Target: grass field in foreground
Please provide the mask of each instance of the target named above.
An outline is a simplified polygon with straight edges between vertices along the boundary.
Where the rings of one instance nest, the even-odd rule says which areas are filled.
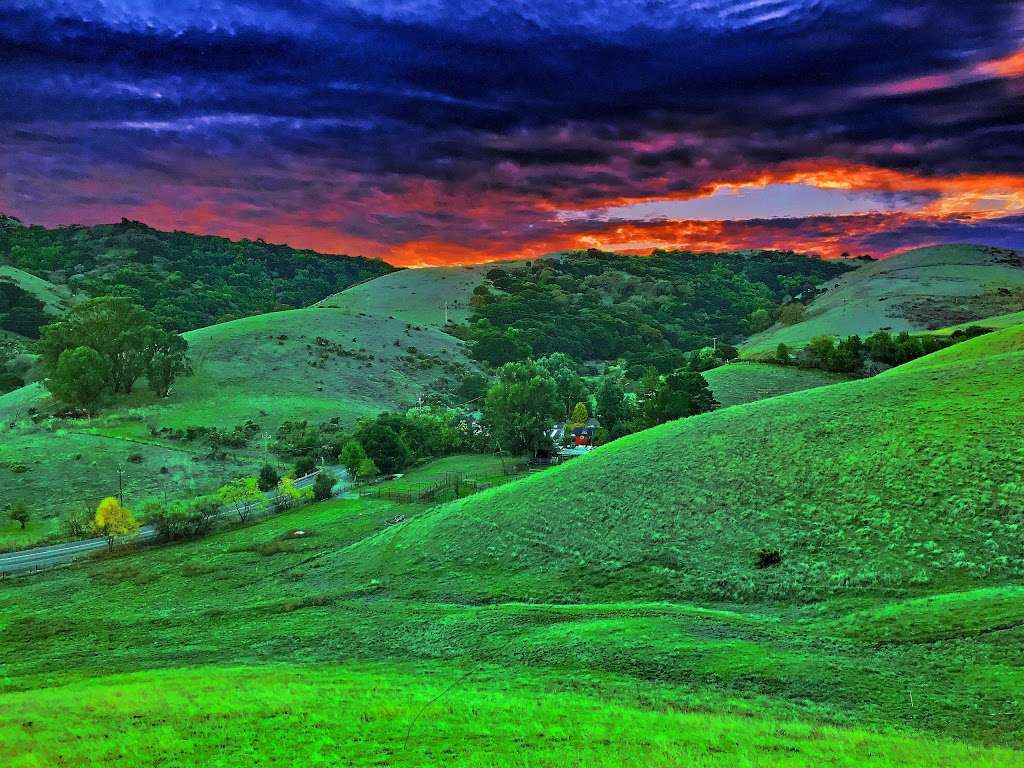
[[[388,529],[402,530],[427,513],[425,506],[361,499],[319,504],[186,544],[84,563],[40,577],[0,581],[0,713],[8,710],[6,695],[119,673],[225,666],[279,664],[312,670],[341,661],[397,667],[428,665],[447,683],[483,674],[505,686],[534,685],[542,674],[551,682],[613,703],[624,689],[652,710],[689,710],[865,729],[897,727],[909,734],[1014,746],[1024,741],[1019,692],[1024,686],[1024,669],[1015,663],[1024,640],[1024,592],[1007,588],[942,595],[922,591],[907,601],[864,596],[802,606],[782,603],[751,606],[676,602],[558,603],[456,602],[457,594],[412,601],[402,596],[407,591],[427,592],[440,574],[405,572],[395,552],[376,552],[370,581],[349,572],[345,557],[355,544]],[[187,711],[165,724],[169,733],[190,727]],[[76,689],[68,688],[64,704],[74,713]],[[275,709],[262,709],[265,729],[273,726]],[[315,723],[319,709],[302,712]],[[400,513],[408,522],[391,525]],[[496,731],[510,727],[495,720]]]
[[[572,689],[548,675],[526,673],[516,680],[490,670],[460,679],[439,666],[274,666],[166,670],[95,679],[39,691],[0,695],[0,762],[11,768],[34,768],[41,765],[99,765],[129,768],[145,765],[257,766],[334,765],[369,766],[717,766],[900,768],[971,765],[977,768],[1007,768],[1022,764],[1019,753],[897,734],[876,734],[788,719],[776,719],[751,710],[742,716],[666,707],[649,698],[649,686],[638,686],[615,702]]]
[[[845,381],[848,377],[819,370],[759,363],[734,363],[721,366],[704,373],[716,400],[724,406],[738,405]]]

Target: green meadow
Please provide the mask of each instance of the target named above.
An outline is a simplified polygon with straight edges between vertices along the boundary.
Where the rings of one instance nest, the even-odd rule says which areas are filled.
[[[250,420],[258,424],[261,434],[273,432],[283,421],[304,420],[316,423],[339,417],[348,428],[360,417],[411,406],[422,394],[447,390],[463,371],[475,369],[459,340],[435,327],[443,324],[443,303],[433,317],[428,316],[435,298],[450,295],[454,305],[467,291],[464,282],[481,280],[481,270],[459,270],[424,280],[414,269],[383,277],[385,300],[368,304],[366,284],[355,287],[352,301],[345,291],[313,307],[252,316],[186,333],[194,374],[179,379],[168,398],[157,400],[141,386],[91,419],[61,419],[48,414],[54,407],[48,394],[39,383],[0,396],[0,480],[10,491],[4,499],[29,503],[39,517],[32,537],[0,522],[0,548],[33,543],[57,534],[57,516],[80,505],[95,503],[118,489],[118,468],[122,468],[128,500],[136,507],[151,497],[170,498],[207,492],[240,474],[254,474],[265,457],[261,438],[221,459],[210,459],[204,445],[154,436],[153,431],[213,427],[229,430]],[[453,290],[433,288],[415,319],[394,316],[390,302],[402,303],[398,294],[427,296],[427,287],[450,282]],[[67,493],[52,494],[54,488],[72,489]]]
[[[996,766],[1023,766],[1024,608],[1019,482],[1024,327],[1016,327],[958,345],[868,380],[838,383],[739,405],[632,435],[563,465],[437,507],[366,498],[325,502],[181,545],[118,553],[0,586],[0,757],[13,766],[61,765],[505,765]],[[496,471],[494,457],[451,457],[408,474],[425,480],[449,471]]]

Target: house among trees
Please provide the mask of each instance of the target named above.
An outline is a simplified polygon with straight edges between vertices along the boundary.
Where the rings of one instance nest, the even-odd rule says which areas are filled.
[[[574,427],[570,432],[570,436],[572,440],[572,444],[578,447],[583,446],[592,446],[595,434],[600,425],[599,421],[595,418],[588,418],[584,424]]]

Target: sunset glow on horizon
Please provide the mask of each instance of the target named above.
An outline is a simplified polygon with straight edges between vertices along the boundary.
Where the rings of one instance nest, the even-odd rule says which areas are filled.
[[[984,3],[775,0],[769,3],[676,0],[638,9],[633,3],[483,3],[471,8],[415,1],[403,4],[254,2],[222,8],[195,2],[16,0],[6,14],[0,42],[9,54],[0,66],[5,102],[0,112],[0,138],[5,150],[0,210],[35,225],[93,224],[134,218],[155,227],[277,242],[329,252],[374,256],[402,266],[483,262],[589,247],[636,252],[677,247],[696,251],[777,247],[835,257],[844,252],[882,257],[913,247],[956,241],[1024,248],[1024,22],[1017,2]]]

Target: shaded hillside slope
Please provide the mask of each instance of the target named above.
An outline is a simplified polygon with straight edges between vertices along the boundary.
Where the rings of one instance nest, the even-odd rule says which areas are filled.
[[[715,398],[723,407],[738,405],[849,380],[845,376],[820,370],[759,363],[736,363],[719,366],[702,374],[711,388]]]
[[[848,592],[900,594],[909,589],[960,588],[1020,577],[1024,572],[1021,466],[1024,461],[1024,400],[1019,395],[1024,366],[1024,326],[982,337],[871,379],[829,386],[721,410],[629,436],[549,472],[445,506],[349,551],[343,565],[396,592],[425,591],[458,599],[587,599],[614,597],[657,599],[805,600]],[[777,552],[782,563],[764,562],[758,565],[760,551]]]
[[[744,354],[757,354],[773,351],[780,342],[796,348],[818,335],[848,336],[854,334],[866,335],[881,329],[900,331],[932,330],[1024,309],[1024,256],[1014,251],[971,245],[946,245],[913,250],[863,267],[827,283],[828,291],[809,304],[804,321],[791,326],[777,325],[750,338],[743,348]]]

